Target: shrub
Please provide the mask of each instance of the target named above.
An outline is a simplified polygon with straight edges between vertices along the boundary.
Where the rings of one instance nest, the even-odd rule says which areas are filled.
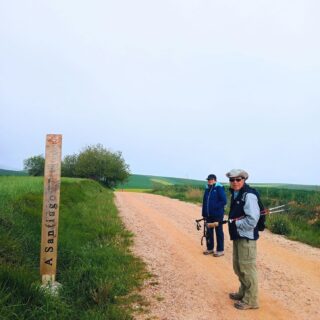
[[[282,235],[288,235],[291,233],[292,229],[290,222],[287,218],[287,217],[280,215],[275,215],[271,217],[269,217],[268,222],[268,228],[274,233]]]
[[[104,148],[101,144],[98,144],[94,146],[89,146],[84,149],[79,155],[77,159],[75,171],[77,177],[89,178],[97,181],[101,182],[108,187],[115,187],[119,183],[123,182],[127,180],[129,176],[129,166],[125,162],[122,156],[121,152],[112,152]]]
[[[78,154],[69,155],[65,156],[62,162],[61,170],[62,176],[69,177],[89,178],[99,182],[110,188],[114,188],[117,184],[125,182],[128,178],[130,173],[128,164],[126,164],[120,151],[113,152],[105,148],[100,144],[97,145],[89,146],[85,148]],[[24,168],[28,171],[29,175],[38,176],[43,176],[44,172],[45,160],[43,156],[39,155],[24,160]]]
[[[65,156],[62,162],[61,171],[61,175],[65,177],[76,177],[76,166],[78,158],[78,155],[76,154],[72,155],[69,155]]]
[[[37,156],[34,156],[24,160],[24,170],[27,170],[28,174],[32,176],[43,176],[44,174],[44,170],[45,160],[42,154]]]
[[[190,188],[186,193],[186,199],[187,199],[193,202],[201,202],[202,200],[203,195],[203,191],[197,188]]]

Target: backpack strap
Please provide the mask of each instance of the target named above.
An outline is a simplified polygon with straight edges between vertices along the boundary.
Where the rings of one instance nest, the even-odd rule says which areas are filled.
[[[248,194],[248,192],[244,192],[241,198],[241,201],[245,202],[247,194]]]
[[[252,188],[250,189],[254,192],[250,192],[252,193],[257,197],[258,203],[260,210],[261,211],[265,210],[264,209],[264,206],[261,201],[259,193],[254,189]],[[242,196],[241,201],[245,202],[246,197],[249,192],[244,192]]]

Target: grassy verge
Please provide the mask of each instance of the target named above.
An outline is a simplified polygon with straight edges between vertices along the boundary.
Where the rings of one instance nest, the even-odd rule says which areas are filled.
[[[202,203],[202,201],[204,189],[186,185],[174,185],[172,186],[159,186],[151,191],[153,193],[177,199],[184,201],[195,203]]]
[[[124,192],[133,192],[144,193],[148,193],[152,191],[152,189],[142,189],[136,188],[126,189],[116,188],[115,191]]]
[[[40,290],[39,264],[43,183],[43,178],[21,177],[0,177],[0,319],[118,319],[132,319],[131,304],[142,299],[136,294],[132,294],[141,284],[146,275],[143,263],[132,255],[129,249],[132,240],[132,234],[125,230],[119,218],[113,202],[113,193],[93,181],[73,179],[63,179],[61,189],[61,206],[60,211],[57,280],[63,285],[60,294],[55,297],[49,296]]]
[[[289,213],[280,213],[267,216],[267,228],[274,233],[284,235],[293,240],[299,241],[316,247],[320,247],[320,192],[315,190],[300,190],[273,187],[255,186],[260,194],[265,207],[271,207],[283,204],[288,204],[290,208]],[[152,191],[154,193],[190,202],[201,204],[203,195],[204,189],[191,186],[160,186]],[[226,213],[230,210],[227,206]],[[201,214],[199,209],[199,215]]]
[[[315,190],[300,190],[281,188],[268,187],[262,188],[258,187],[262,199],[266,207],[270,207],[282,204],[288,204],[290,208],[289,212],[269,215],[267,219],[267,226],[272,232],[284,235],[293,240],[299,241],[316,247],[320,247],[320,192]]]

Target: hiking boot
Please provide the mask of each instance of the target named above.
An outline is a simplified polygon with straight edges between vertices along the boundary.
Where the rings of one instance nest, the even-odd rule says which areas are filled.
[[[208,255],[213,254],[213,250],[206,250],[202,253],[205,255]]]
[[[242,301],[238,301],[234,303],[234,307],[241,310],[253,309],[257,309],[260,308],[256,305],[250,305]]]
[[[224,255],[224,251],[217,251],[213,253],[214,258],[215,257],[219,257]]]
[[[238,293],[229,293],[229,298],[233,300],[240,300],[244,297],[242,296]]]

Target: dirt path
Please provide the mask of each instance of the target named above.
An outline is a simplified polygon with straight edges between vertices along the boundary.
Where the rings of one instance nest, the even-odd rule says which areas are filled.
[[[211,256],[204,256],[200,245],[201,231],[196,230],[194,220],[200,217],[200,210],[199,206],[160,196],[147,194],[126,192],[116,192],[116,202],[125,225],[136,235],[133,252],[143,258],[150,270],[156,277],[152,282],[147,284],[142,292],[150,302],[150,314],[137,315],[137,319],[185,320],[239,319],[291,319],[320,319],[319,305],[320,301],[320,250],[303,244],[287,240],[280,236],[274,235],[266,231],[262,233],[258,245],[258,262],[260,301],[260,309],[243,311],[235,309],[232,302],[228,297],[228,293],[238,289],[238,281],[232,270],[232,245],[225,228],[225,256],[218,258]]]

